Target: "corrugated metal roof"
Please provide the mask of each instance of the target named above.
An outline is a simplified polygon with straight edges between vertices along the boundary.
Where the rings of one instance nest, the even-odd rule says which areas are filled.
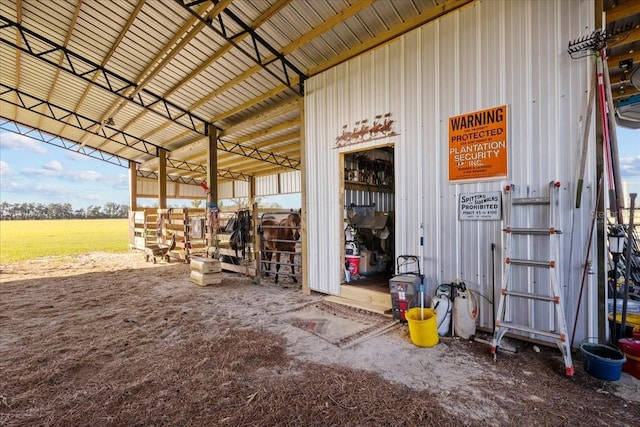
[[[205,181],[206,143],[205,127],[210,122],[219,129],[219,167],[257,177],[300,168],[300,114],[301,86],[314,70],[325,69],[358,53],[362,50],[384,42],[407,31],[406,22],[424,17],[424,23],[441,13],[466,5],[470,0],[389,1],[320,0],[235,0],[191,2],[127,1],[108,2],[27,0],[1,2],[0,42],[0,113],[4,123],[15,122],[63,139],[68,150],[118,157],[123,166],[129,161],[137,162],[140,173],[158,172],[157,148],[167,149],[171,176]]]
[[[473,0],[279,0],[137,1],[24,0],[0,2],[0,114],[3,123],[16,122],[67,140],[66,147],[72,151],[99,150],[101,154],[137,163],[141,173],[157,172],[157,147],[169,150],[168,158],[178,165],[182,161],[206,166],[206,145],[188,146],[208,141],[204,131],[210,122],[219,129],[219,165],[226,165],[235,172],[258,176],[300,168],[300,109],[281,107],[301,99],[304,80],[468,3]],[[198,180],[207,178],[203,168],[171,168],[171,175]]]

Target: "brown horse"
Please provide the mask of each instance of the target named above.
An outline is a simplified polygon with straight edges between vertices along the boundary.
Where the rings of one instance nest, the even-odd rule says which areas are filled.
[[[263,257],[266,261],[266,276],[268,276],[271,270],[271,261],[275,252],[276,266],[275,283],[277,284],[279,279],[278,274],[280,267],[280,258],[281,254],[289,255],[289,261],[293,282],[297,283],[294,270],[294,259],[296,242],[300,237],[299,229],[301,221],[300,213],[296,212],[291,212],[288,217],[278,222],[272,218],[263,218],[261,224],[261,228],[263,244]]]

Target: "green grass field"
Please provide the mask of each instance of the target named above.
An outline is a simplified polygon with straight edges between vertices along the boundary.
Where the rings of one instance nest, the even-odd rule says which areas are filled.
[[[121,252],[129,250],[128,237],[129,219],[103,219],[87,220],[73,219],[71,220],[36,220],[14,221],[0,221],[0,263],[8,263],[48,256],[61,256],[74,255],[91,252]]]

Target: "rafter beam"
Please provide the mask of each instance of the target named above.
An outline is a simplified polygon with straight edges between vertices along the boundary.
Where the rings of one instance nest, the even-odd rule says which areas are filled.
[[[272,55],[264,59],[264,63],[271,63],[277,60],[279,56],[284,56],[296,50],[318,36],[351,17],[372,4],[374,0],[362,0],[346,8],[320,25]],[[195,110],[205,103],[237,84],[247,79],[258,72],[263,68],[259,63],[258,65],[250,68],[218,88],[213,92],[204,97],[197,102],[190,106],[190,110]],[[247,34],[238,35],[239,40]]]
[[[212,118],[211,121],[213,123],[220,121],[260,103],[270,99],[274,96],[283,92],[290,88],[286,85],[280,85],[267,92],[255,97],[248,101],[231,109]]]
[[[640,93],[640,91],[632,85],[628,84],[629,85],[625,86],[623,90],[619,88],[613,90],[612,94],[614,101],[621,101],[621,100],[629,98],[631,96],[636,95]]]
[[[620,19],[627,18],[640,13],[640,2],[629,1],[629,2],[618,4],[614,7],[606,10],[606,20],[607,24]]]
[[[264,162],[271,164],[280,165],[286,168],[295,169],[300,169],[300,159],[292,159],[279,153],[272,152],[255,147],[249,147],[242,144],[222,140],[218,139],[217,148],[237,157],[248,158]],[[175,150],[171,152],[171,157],[175,159],[195,158],[202,154],[206,148],[206,141],[198,141],[198,142]],[[155,157],[142,163],[140,167],[147,170],[156,170],[158,167],[158,159]]]
[[[249,181],[251,175],[224,169],[217,169],[217,176],[220,177],[235,180]],[[185,174],[181,175],[180,177],[188,181],[187,183],[198,183],[206,182],[205,178],[206,176],[206,169],[203,165],[198,171],[193,173],[189,177]],[[157,172],[154,170],[144,169],[139,166],[138,168],[139,176],[142,176],[146,178],[153,178],[157,179]],[[184,168],[176,167],[177,165],[175,161],[171,159],[167,159],[167,167],[180,170],[184,172]]]
[[[75,7],[73,16],[70,22],[69,27],[67,31],[63,45],[66,49],[74,29],[77,22],[78,16],[80,12],[82,2],[78,2]],[[55,91],[58,86],[58,81],[60,76],[61,70],[60,68],[57,68],[51,84],[47,98],[46,97],[47,101],[51,101],[53,95]],[[64,61],[64,56],[62,52],[60,52],[58,62],[61,63]],[[41,127],[42,122],[40,121],[44,119],[40,116],[38,126]]]
[[[294,169],[299,169],[300,165],[300,161],[290,159],[287,157],[255,147],[247,146],[238,142],[225,140],[218,138],[217,149],[223,151],[237,155],[237,156],[246,157]],[[173,150],[171,156],[174,158],[184,158],[189,156],[194,157],[206,150],[207,144],[207,140],[201,140],[186,146]],[[155,170],[158,166],[158,158],[152,158],[141,165],[144,169]]]
[[[167,181],[172,182],[180,183],[194,185],[199,185],[205,181],[203,180],[199,180],[180,176],[166,175]],[[155,172],[142,170],[137,170],[137,177],[158,181],[158,174]]]
[[[4,101],[60,122],[64,124],[93,134],[145,154],[156,156],[160,147],[119,130],[108,127],[102,128],[98,131],[93,131],[95,121],[50,103],[4,85],[0,83],[0,100]],[[124,167],[128,167],[129,159],[119,155],[110,153],[106,156],[105,151],[93,147],[89,147],[82,143],[69,141],[69,145],[63,142],[67,139],[58,136],[47,139],[41,137],[35,138],[45,142],[90,156],[111,163],[117,164]],[[205,175],[207,170],[201,165],[173,159],[167,159],[168,166],[183,172],[190,172]],[[248,180],[250,175],[219,169],[220,176],[231,177],[235,179]],[[10,100],[11,93],[15,93],[19,102],[15,103]],[[144,148],[138,148],[139,144]],[[59,142],[54,138],[59,138]]]
[[[159,51],[155,53],[155,57],[149,62],[136,79],[137,86],[126,93],[129,98],[137,96],[147,83],[154,79],[163,69],[165,65],[172,61],[177,54],[195,38],[203,25],[192,18],[183,25],[180,31],[177,31]],[[207,12],[207,17],[212,17],[219,13],[232,0],[222,0],[221,3],[210,11],[208,6],[202,6],[198,12],[199,14]],[[113,117],[124,108],[127,102],[121,101],[113,104],[108,108],[107,112],[103,118]],[[125,130],[132,126],[146,115],[147,110],[144,110],[127,122],[121,129]]]
[[[190,81],[214,63],[221,57],[234,47],[232,43],[228,43],[219,50],[213,54],[166,92],[164,97],[168,97]],[[257,28],[277,13],[292,0],[279,0],[274,4],[252,24],[252,28]],[[236,39],[236,43],[248,36],[245,34],[237,37]]]
[[[137,84],[65,48],[26,28],[20,24],[15,23],[0,15],[0,29],[15,28],[24,42],[24,46],[0,35],[0,41],[53,66],[61,69],[91,84],[99,87],[127,101],[132,102],[144,108],[191,130],[206,135],[206,127],[207,121],[199,117],[171,102],[145,89],[140,90],[136,96],[129,98],[125,94],[132,89],[137,88]],[[59,63],[50,58],[57,52],[64,56],[64,60]],[[0,31],[2,35],[9,33],[5,31]]]
[[[283,135],[266,140],[259,143],[252,144],[253,147],[258,148],[269,150],[268,146],[273,148],[271,149],[283,155],[285,150],[283,147],[287,147],[287,151],[291,145],[297,147],[299,152],[300,134],[296,132]],[[222,162],[228,161],[232,159],[238,162],[242,162],[242,158],[238,158],[238,156],[228,153],[219,157],[219,165]],[[279,144],[290,141],[295,141],[294,143],[286,146],[271,147],[277,144]]]
[[[222,139],[218,139],[218,149],[254,159],[277,165],[291,168],[296,170],[300,168],[300,161],[298,160],[291,159],[285,156],[259,149],[247,147],[233,142],[225,141]]]
[[[130,13],[126,23],[120,30],[119,34],[112,45],[103,58],[100,65],[104,67],[109,61],[129,30],[133,23],[137,18],[146,0],[138,1],[134,10]],[[76,105],[76,112],[81,107],[91,91],[92,85],[86,87]],[[101,119],[102,124],[111,116],[103,115]],[[94,74],[91,81],[95,82],[98,78],[100,74]],[[142,139],[149,139],[143,136]],[[85,143],[86,139],[81,142]]]
[[[293,111],[298,111],[299,113],[301,100],[300,98],[294,98],[294,99],[267,109],[262,111],[251,117],[235,124],[224,130],[220,133],[220,137],[231,135],[234,133],[242,131],[248,128],[272,119],[276,117],[281,116]]]
[[[0,120],[0,129],[29,137],[51,145],[77,153],[118,166],[125,168],[129,168],[129,160],[125,158],[111,154],[101,150],[85,146],[78,142],[71,141],[58,135],[54,135],[13,120]]]
[[[300,119],[290,121],[281,123],[273,126],[247,135],[242,137],[236,138],[235,141],[239,143],[248,143],[261,138],[267,137],[273,134],[289,129],[300,126]],[[252,144],[253,147],[257,146],[256,144]],[[298,134],[299,137],[299,131]]]
[[[22,23],[22,11],[23,9],[22,0],[18,0],[16,4],[16,11],[17,13],[16,18],[18,23]],[[16,65],[15,70],[14,87],[21,87],[20,83],[21,81],[21,67],[17,66]],[[22,61],[21,57],[22,53],[20,50],[16,50],[15,54],[16,56],[16,64],[20,64]],[[15,44],[18,45],[22,44],[22,39],[19,33],[20,32],[16,32],[15,37]]]
[[[607,57],[607,65],[610,70],[616,70],[616,74],[619,76],[623,71],[619,68],[619,63],[624,60],[631,59],[633,60],[633,67],[637,66],[640,62],[640,52],[636,51],[628,53],[622,53],[612,57]],[[627,73],[629,74],[630,69]]]
[[[156,155],[157,150],[161,147],[116,129],[109,127],[105,127],[97,131],[91,129],[97,129],[98,122],[92,119],[46,101],[0,83],[0,100],[4,101],[16,106],[50,118],[62,123],[84,131],[96,135],[145,154]],[[17,95],[18,102],[14,102],[9,98],[12,93]]]
[[[181,160],[171,159],[173,158],[167,158],[167,167],[184,171],[189,170],[195,174],[202,175],[206,178],[207,170],[206,166],[200,163],[193,163]],[[233,177],[233,179],[245,180],[249,180],[250,177],[251,176],[241,172],[234,172],[230,170],[218,168],[217,171],[218,176],[223,177]]]
[[[337,25],[342,23],[351,17],[357,14],[364,9],[370,7],[376,0],[359,0],[352,5],[347,7],[328,19],[324,21],[307,33],[298,38],[293,42],[281,49],[280,52],[285,55],[294,51],[331,29]]]
[[[208,102],[212,100],[224,92],[230,89],[245,80],[252,75],[258,72],[261,68],[258,64],[241,73],[206,95],[199,99],[188,107],[193,110],[195,110],[199,108]]]
[[[320,65],[307,71],[307,76],[310,77],[318,74],[341,63],[353,58],[365,52],[389,41],[409,31],[425,24],[443,15],[475,1],[476,0],[446,0],[443,4],[437,7],[431,8],[426,12],[408,20],[390,29],[352,49],[351,49]]]
[[[214,20],[204,19],[196,12],[191,7],[192,3],[182,0],[174,0],[179,4],[204,23],[217,34],[222,37],[229,43],[282,83],[286,85],[292,90],[302,96],[304,93],[304,81],[307,76],[288,60],[259,35],[255,31],[255,30],[226,7],[221,14],[217,16],[218,26],[214,25]],[[251,39],[251,43],[254,48],[254,52],[249,52],[239,44],[236,40],[240,35],[248,35]],[[227,31],[226,17],[242,29],[241,33],[235,34],[229,34]],[[265,49],[272,54],[275,59],[267,63],[261,55],[260,51]],[[268,67],[272,62],[276,62],[280,65],[277,67]],[[217,4],[218,0],[212,0],[212,4]]]
[[[242,167],[245,172],[246,160],[236,157],[238,156],[228,155],[218,161],[218,166],[225,168],[231,168]],[[300,153],[299,146],[299,141],[294,143],[283,146],[277,148],[278,154],[283,156],[285,155],[294,154],[293,157],[298,158]],[[273,168],[273,166],[267,164],[262,166],[266,168]]]
[[[253,176],[263,175],[267,175],[271,174],[275,170],[279,170],[283,171],[286,169],[282,168],[282,169],[271,167],[262,163],[257,163],[253,164],[243,165],[243,170],[247,173],[251,174]],[[292,172],[289,169],[288,172]]]

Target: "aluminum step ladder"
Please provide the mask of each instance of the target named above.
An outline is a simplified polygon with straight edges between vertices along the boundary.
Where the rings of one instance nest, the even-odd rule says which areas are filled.
[[[563,303],[559,287],[559,273],[557,267],[559,251],[559,236],[563,233],[554,226],[557,222],[559,182],[552,181],[549,185],[549,197],[515,197],[515,188],[512,184],[505,187],[505,253],[505,267],[495,324],[495,330],[490,350],[495,359],[503,337],[509,330],[532,339],[541,337],[555,341],[563,356],[566,376],[573,377],[574,371]],[[544,227],[515,227],[513,221],[521,221],[526,217],[529,224],[545,222]],[[542,283],[546,275],[540,270],[548,270],[548,283]],[[530,258],[546,256],[548,252],[549,258],[542,260]],[[548,216],[548,224],[544,221]],[[520,324],[515,323],[515,318]]]

